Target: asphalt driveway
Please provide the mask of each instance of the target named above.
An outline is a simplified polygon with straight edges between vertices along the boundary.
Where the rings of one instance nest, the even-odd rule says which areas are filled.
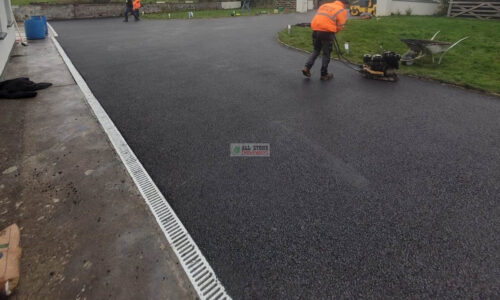
[[[82,20],[53,23],[62,45],[101,103],[169,201],[231,295],[237,299],[416,298],[492,298],[500,296],[500,99],[439,84],[404,77],[396,84],[366,80],[337,62],[331,65],[336,79],[327,83],[319,81],[319,65],[314,66],[312,80],[304,79],[300,72],[307,55],[284,48],[275,42],[276,32],[287,25],[309,21],[309,15],[288,15],[199,20],[122,22],[118,19]],[[241,158],[229,156],[229,144],[239,142],[271,143],[270,158]]]

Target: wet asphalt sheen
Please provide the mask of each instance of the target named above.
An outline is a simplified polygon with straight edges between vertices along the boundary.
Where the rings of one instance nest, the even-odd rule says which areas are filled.
[[[366,80],[337,62],[330,65],[336,79],[327,83],[319,81],[319,65],[314,66],[312,80],[304,79],[300,72],[307,55],[283,47],[275,42],[276,33],[288,24],[309,21],[310,15],[287,15],[198,20],[122,22],[120,18],[53,22],[62,45],[105,109],[171,204],[231,295],[236,299],[433,298],[497,298],[500,293],[500,98],[402,76],[397,84]],[[229,144],[238,142],[270,143],[270,158],[241,158],[229,156]]]

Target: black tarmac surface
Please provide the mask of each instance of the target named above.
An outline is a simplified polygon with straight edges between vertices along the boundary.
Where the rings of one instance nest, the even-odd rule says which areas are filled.
[[[275,42],[276,33],[288,24],[309,21],[310,15],[288,15],[199,20],[122,22],[118,19],[84,20],[53,23],[62,45],[95,94],[173,207],[234,299],[417,298],[495,298],[500,296],[500,98],[406,77],[395,84],[364,79],[338,62],[330,67],[336,77],[332,82],[319,82],[319,64],[314,66],[312,80],[304,79],[300,71],[307,58],[305,54],[289,50]],[[271,156],[267,158],[241,158],[229,157],[229,144],[237,142],[271,143]]]

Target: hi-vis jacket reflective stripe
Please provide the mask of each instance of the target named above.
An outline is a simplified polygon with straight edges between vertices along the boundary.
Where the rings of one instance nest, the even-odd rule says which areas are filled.
[[[140,8],[141,6],[140,1],[142,0],[134,0],[133,3],[133,10],[136,10]]]
[[[343,28],[347,18],[347,11],[344,7],[344,4],[340,1],[336,1],[332,3],[327,3],[321,6],[320,7],[311,22],[311,29],[315,31],[335,32],[334,33],[341,31]]]

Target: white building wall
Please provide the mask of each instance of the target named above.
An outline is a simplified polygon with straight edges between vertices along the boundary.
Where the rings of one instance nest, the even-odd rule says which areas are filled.
[[[236,9],[241,7],[241,1],[232,1],[230,2],[221,2],[221,8],[224,9]]]
[[[428,0],[401,1],[399,0],[377,0],[377,7],[376,16],[388,16],[392,14],[399,14],[405,15],[407,10],[411,8],[411,15],[432,15],[436,14],[440,10],[440,6],[439,2]]]
[[[3,74],[3,71],[7,63],[12,49],[15,42],[15,29],[14,24],[7,24],[13,19],[10,8],[10,0],[0,0],[0,31],[7,33],[6,37],[2,40],[0,40],[0,74]]]
[[[313,0],[308,0],[307,5],[307,9],[310,10],[314,10],[314,4]]]
[[[392,0],[377,0],[376,16],[388,16],[390,15]]]
[[[296,11],[302,13],[306,13],[308,9],[308,0],[296,0]]]

